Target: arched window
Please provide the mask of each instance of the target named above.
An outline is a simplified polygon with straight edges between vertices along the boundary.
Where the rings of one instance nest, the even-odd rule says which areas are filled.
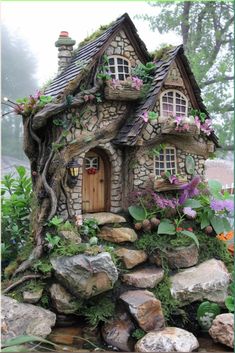
[[[188,115],[188,101],[186,97],[180,92],[175,90],[167,90],[162,93],[160,97],[160,116],[162,117],[179,116],[183,117]]]
[[[161,173],[168,171],[173,175],[177,174],[177,166],[176,151],[175,147],[172,146],[168,146],[161,150],[157,156],[155,156],[155,175],[157,176],[161,176]]]
[[[113,79],[117,79],[121,81],[124,81],[128,76],[129,78],[130,74],[131,67],[130,63],[127,59],[120,56],[111,56],[108,58],[109,66],[109,70],[111,74],[110,74]]]

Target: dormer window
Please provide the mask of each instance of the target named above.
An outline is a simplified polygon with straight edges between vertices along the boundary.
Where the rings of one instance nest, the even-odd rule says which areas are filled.
[[[122,57],[118,56],[112,56],[108,58],[110,75],[113,78],[111,79],[116,79],[122,81],[123,81],[128,77],[130,76],[131,66],[128,60]]]
[[[186,97],[180,92],[175,90],[168,90],[163,92],[160,98],[160,116],[162,117],[179,116],[184,117],[188,115],[188,101]]]

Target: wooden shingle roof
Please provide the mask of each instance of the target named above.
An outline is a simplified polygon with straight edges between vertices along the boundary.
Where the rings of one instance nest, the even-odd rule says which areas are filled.
[[[164,59],[157,61],[153,80],[150,88],[147,95],[139,104],[136,108],[134,114],[131,116],[129,118],[122,127],[113,142],[119,145],[127,145],[132,146],[136,144],[137,140],[140,135],[145,123],[141,115],[146,111],[151,111],[154,107],[160,91],[169,72],[171,65],[176,58],[179,57],[185,70],[193,91],[198,107],[198,109],[204,112],[209,116],[201,97],[201,91],[190,68],[189,62],[187,58],[184,53],[183,45],[178,45],[180,46],[175,47],[170,50],[164,55]],[[218,147],[218,139],[213,133],[209,137]]]
[[[45,95],[49,95],[54,97],[62,93],[69,83],[80,75],[83,69],[104,51],[109,43],[115,35],[119,30],[124,28],[126,33],[129,37],[143,61],[145,62],[149,59],[149,55],[146,47],[144,43],[140,38],[135,27],[128,14],[125,14],[120,17],[101,35],[96,39],[79,49],[63,72],[55,78],[45,91]]]

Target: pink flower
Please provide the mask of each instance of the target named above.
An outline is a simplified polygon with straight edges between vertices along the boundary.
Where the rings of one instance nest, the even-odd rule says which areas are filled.
[[[202,131],[208,136],[210,135],[213,130],[211,124],[212,126],[212,120],[210,119],[206,119],[204,124],[201,124],[201,131]]]
[[[89,95],[84,95],[83,97],[85,102],[87,102],[89,99]]]
[[[179,182],[178,178],[174,175],[170,175],[168,178],[168,179],[170,183],[171,184],[178,185],[179,183]]]
[[[139,117],[143,118],[144,122],[146,122],[147,124],[148,120],[148,112],[146,111]]]
[[[200,176],[196,175],[197,176],[194,176],[192,180],[188,183],[181,186],[180,189],[183,190],[182,194],[180,195],[179,202],[182,205],[188,198],[196,196],[199,194],[199,189],[198,191],[197,187],[201,180]]]
[[[136,89],[136,90],[140,90],[143,85],[143,80],[138,78],[139,77],[134,77],[130,78],[132,79],[132,87]]]
[[[174,122],[176,122],[177,126],[178,127],[182,122],[183,118],[180,116],[176,116]]]
[[[39,99],[42,94],[41,93],[39,90],[36,90],[36,91],[33,98],[37,100]]]
[[[198,116],[195,116],[194,120],[195,124],[200,131],[201,124],[200,119]]]

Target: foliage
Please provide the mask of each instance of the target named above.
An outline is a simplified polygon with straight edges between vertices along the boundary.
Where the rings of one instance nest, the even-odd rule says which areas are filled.
[[[152,30],[157,30],[161,33],[170,33],[173,31],[182,37],[183,42],[192,70],[195,75],[203,94],[203,99],[210,113],[216,113],[216,130],[219,135],[221,143],[225,145],[233,143],[234,122],[232,113],[233,109],[233,98],[231,94],[233,78],[233,56],[230,54],[234,51],[233,24],[234,19],[232,3],[223,1],[218,3],[216,2],[198,2],[176,1],[174,2],[162,3],[151,2],[150,5],[161,10],[155,15],[142,15],[137,17],[148,21]],[[162,56],[164,50],[161,50],[160,57]]]
[[[33,264],[32,268],[35,272],[39,272],[38,271],[46,275],[50,274],[52,270],[52,266],[49,259],[47,258],[43,258],[39,260],[38,260]]]
[[[232,283],[230,283],[229,288],[229,295],[226,297],[225,301],[225,305],[228,310],[228,311],[233,313],[234,311],[234,305],[235,289],[234,274],[234,270],[232,273]]]
[[[113,22],[109,23],[110,24],[99,26],[101,27],[90,35],[86,37],[83,41],[78,44],[78,48],[75,51],[76,54],[77,52],[77,51],[87,44],[91,42],[100,36],[111,26]]]
[[[114,316],[115,310],[115,306],[114,302],[110,299],[106,297],[102,297],[97,299],[94,299],[89,301],[89,306],[87,306],[81,311],[84,313],[85,317],[88,322],[92,327],[96,327],[101,321],[103,322],[107,322],[110,318]]]
[[[61,241],[57,247],[52,250],[51,255],[52,256],[72,256],[83,253],[86,251],[89,246],[89,245],[84,243],[78,244],[76,244],[70,241],[66,240],[61,240]]]
[[[32,189],[31,179],[26,175],[26,169],[22,166],[16,167],[17,175],[8,174],[3,177],[1,189],[2,197],[1,203],[2,211],[2,243],[1,250],[6,251],[3,255],[7,256],[11,260],[16,258],[20,249],[24,246],[29,237],[30,231],[30,215],[31,211]]]
[[[3,352],[25,352],[26,350],[26,348],[24,344],[29,343],[36,342],[48,344],[54,346],[52,347],[56,347],[60,348],[56,344],[40,337],[29,335],[19,335],[21,336],[14,337],[2,342],[2,347],[4,347],[0,350]],[[35,349],[33,346],[31,350],[28,346],[27,349],[27,351],[35,351]],[[38,343],[37,346],[38,348]]]
[[[16,113],[17,114],[21,114],[25,116],[29,116],[32,112],[34,114],[44,107],[44,106],[52,101],[52,97],[43,95],[40,91],[37,91],[34,96],[30,95],[29,97],[25,97],[21,99],[17,99],[16,101],[17,105],[14,109]]]
[[[132,332],[131,336],[136,339],[139,340],[146,335],[146,332],[143,330],[139,328],[137,329],[136,329]]]
[[[145,208],[141,206],[135,205],[128,207],[128,210],[131,216],[137,221],[142,221],[147,218],[147,213]]]
[[[131,76],[136,76],[143,81],[144,84],[151,83],[153,78],[153,74],[156,67],[156,64],[153,62],[147,62],[145,65],[141,63],[134,68],[133,67],[131,74],[133,75]]]
[[[199,324],[204,331],[208,331],[210,328],[215,317],[220,314],[220,308],[218,304],[216,303],[212,303],[208,301],[205,301],[200,304],[197,310],[197,319],[199,323]]]
[[[201,232],[200,233],[198,232],[197,234],[200,246],[199,259],[199,263],[203,262],[212,258],[216,258],[219,259],[224,262],[227,268],[230,272],[233,270],[233,259],[229,252],[228,252],[226,244],[215,237],[210,237]]]
[[[188,199],[184,202],[183,207],[189,207],[196,210],[196,221],[200,223],[200,228],[203,229],[210,225],[214,230],[216,234],[227,232],[231,230],[231,226],[228,221],[229,216],[233,210],[233,203],[232,196],[228,192],[222,193],[222,185],[218,181],[212,180],[208,180],[208,187],[204,184],[200,184],[200,193],[193,199]]]
[[[81,226],[79,231],[81,235],[81,236],[90,237],[88,238],[96,236],[99,230],[98,224],[96,220],[94,219],[85,219],[83,222],[82,226]]]
[[[170,321],[173,314],[177,312],[177,309],[181,308],[180,307],[180,302],[174,298],[172,296],[170,291],[171,285],[169,277],[166,273],[162,281],[156,285],[154,289],[150,291],[154,292],[155,297],[161,301],[161,304],[166,323]]]

